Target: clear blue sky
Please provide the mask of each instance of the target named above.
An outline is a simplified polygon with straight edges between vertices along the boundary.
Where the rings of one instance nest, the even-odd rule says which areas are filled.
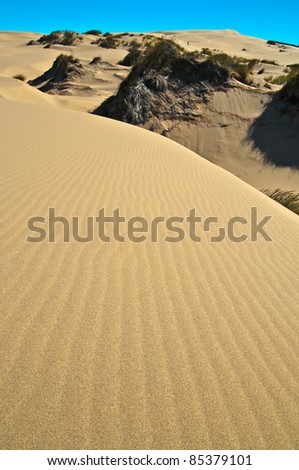
[[[206,1],[196,0],[105,0],[74,0],[70,1],[58,0],[43,1],[17,0],[2,0],[0,8],[0,30],[29,31],[48,33],[58,29],[67,29],[82,32],[89,29],[99,29],[105,32],[116,32],[135,31],[141,32],[163,30],[186,29],[234,29],[241,33],[266,39],[274,39],[299,44],[299,1],[295,0],[221,0]]]

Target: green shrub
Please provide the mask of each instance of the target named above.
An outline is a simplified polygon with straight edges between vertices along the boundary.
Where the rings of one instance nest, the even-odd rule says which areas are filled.
[[[29,85],[38,87],[42,91],[47,92],[57,85],[71,80],[75,77],[82,75],[84,70],[82,65],[79,60],[71,55],[60,54],[54,61],[50,69],[49,69],[41,75],[33,80],[28,81]]]
[[[240,81],[244,83],[248,83],[248,77],[252,70],[255,65],[259,63],[258,59],[248,59],[241,57],[231,56],[223,52],[214,52],[207,48],[203,48],[202,51],[203,54],[208,56],[212,61],[229,70],[233,76],[234,76]]]
[[[134,45],[130,47],[130,51],[123,59],[118,62],[119,65],[128,66],[132,66],[136,64],[142,56],[142,53],[140,49],[139,45]]]
[[[37,42],[42,44],[51,45],[57,44],[66,46],[73,45],[76,40],[79,36],[78,33],[77,33],[70,31],[63,31],[57,30],[59,31],[54,31],[48,35],[44,35],[39,38]]]
[[[89,64],[91,65],[95,65],[101,63],[102,59],[100,56],[97,56],[93,58]]]
[[[17,74],[12,77],[21,81],[25,81],[26,79],[26,77],[22,74]]]
[[[288,102],[295,105],[299,105],[299,73],[297,73],[297,74],[289,79],[288,80],[285,84],[280,91],[280,95],[284,101]]]
[[[168,115],[173,117],[175,115],[192,120],[194,108],[199,101],[203,100],[210,87],[224,87],[229,81],[229,71],[225,68],[210,60],[198,60],[171,39],[157,38],[144,50],[142,49],[140,58],[120,85],[117,94],[108,98],[93,112],[97,114],[133,124],[143,124],[152,116],[159,117]]]
[[[261,63],[272,65],[274,65],[278,66],[279,64],[278,65],[277,61],[273,60],[263,59],[262,58]]]
[[[269,78],[268,81],[269,81],[273,84],[276,84],[281,85],[286,83],[288,79],[288,76],[286,75],[280,75],[273,78],[272,76],[271,81]]]
[[[102,35],[102,32],[99,30],[89,30],[84,33],[82,34],[87,35],[93,35],[98,36]]]
[[[98,43],[99,46],[103,48],[112,49],[116,49],[118,42],[110,33],[107,33],[103,36],[105,36],[105,39],[100,40]]]
[[[299,45],[294,44],[290,43],[283,42],[279,41],[269,40],[268,39],[267,44],[272,45],[282,45],[286,46],[299,47]]]
[[[139,48],[141,45],[138,41],[134,39],[135,40],[131,41],[129,50],[133,49],[134,48]]]
[[[77,38],[77,34],[70,31],[65,31],[63,37],[63,44],[66,45],[72,45],[76,39]]]
[[[213,53],[212,52],[209,48],[202,48],[202,52],[203,54],[208,56],[212,56]]]
[[[196,51],[186,51],[184,54],[185,57],[193,58],[197,60],[198,59],[200,59],[201,55],[199,51],[195,50]]]
[[[271,83],[276,84],[284,84],[288,82],[299,74],[299,64],[291,64],[287,66],[290,70],[286,75],[282,75],[275,77],[271,79]]]
[[[193,54],[188,52],[173,40],[164,38],[155,38],[145,49],[136,63],[133,67],[131,72],[121,85],[121,88],[128,87],[132,85],[147,72],[152,72],[156,71],[163,76],[170,76],[172,80],[179,79],[189,83],[195,83],[207,80],[213,82],[215,77],[217,84],[219,79],[221,83],[227,80],[228,74],[226,69],[210,61],[198,61]]]
[[[290,210],[298,215],[299,215],[299,194],[294,191],[289,191],[278,188],[274,190],[270,189],[269,189],[262,190],[262,192],[274,200]]]
[[[143,67],[147,69],[148,68],[161,69],[170,66],[175,58],[182,56],[185,50],[171,39],[165,39],[155,38],[152,43],[149,44],[145,52],[143,62]]]

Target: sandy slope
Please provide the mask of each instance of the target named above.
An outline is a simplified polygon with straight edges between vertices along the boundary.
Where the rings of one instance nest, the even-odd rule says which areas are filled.
[[[1,157],[1,196],[3,209],[1,286],[4,306],[0,322],[1,448],[61,448],[65,449],[138,448],[223,448],[298,448],[298,355],[298,217],[235,177],[175,143],[147,131],[90,115],[1,99],[0,153]],[[224,223],[231,215],[248,216],[251,206],[258,206],[260,216],[273,215],[267,230],[274,241],[210,244],[206,233],[201,244],[186,239],[181,243],[106,243],[97,240],[88,244],[68,243],[26,244],[28,217],[46,214],[48,207],[54,207],[60,215],[85,217],[104,207],[107,213],[118,206],[126,217],[138,214],[148,217],[176,215],[185,216],[193,206],[203,216],[218,215]]]
[[[10,101],[21,102],[36,104],[48,104],[51,106],[57,106],[57,102],[53,96],[43,93],[36,89],[19,80],[11,78],[5,77],[0,77],[0,99],[6,99]]]
[[[291,154],[298,157],[299,147],[299,116],[280,112],[279,106],[271,103],[272,96],[248,87],[240,87],[224,91],[218,91],[213,95],[208,103],[203,103],[198,106],[199,119],[195,122],[165,121],[160,120],[160,125],[168,130],[167,136],[232,173],[258,189],[271,188],[282,188],[299,192],[299,171],[290,167],[274,166],[279,161],[291,160]]]

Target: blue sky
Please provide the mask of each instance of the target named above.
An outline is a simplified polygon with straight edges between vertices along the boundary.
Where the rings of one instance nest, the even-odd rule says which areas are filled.
[[[104,32],[149,31],[183,29],[233,29],[243,34],[269,39],[274,39],[299,44],[299,1],[293,0],[252,0],[248,1],[236,0],[204,0],[174,0],[170,1],[154,0],[84,0],[69,0],[31,1],[18,0],[12,1],[2,0],[0,8],[0,30],[30,31],[47,33],[59,29],[67,29],[82,32],[89,29],[99,29]]]

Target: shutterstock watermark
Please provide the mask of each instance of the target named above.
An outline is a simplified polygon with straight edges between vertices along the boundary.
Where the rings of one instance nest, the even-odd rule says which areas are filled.
[[[31,217],[27,222],[27,227],[30,233],[25,240],[31,243],[41,243],[45,241],[53,243],[59,240],[68,243],[74,241],[80,243],[89,243],[97,240],[105,243],[114,242],[122,243],[127,242],[140,243],[148,241],[155,243],[162,241],[170,243],[180,243],[187,237],[192,241],[198,243],[203,241],[203,235],[209,235],[210,243],[219,243],[226,239],[238,244],[247,241],[256,242],[260,240],[273,241],[265,227],[272,217],[268,215],[259,219],[257,207],[251,207],[249,217],[235,216],[229,218],[225,224],[220,224],[220,218],[216,216],[202,217],[197,213],[195,208],[190,209],[186,217],[176,215],[170,217],[158,216],[151,219],[138,215],[128,218],[122,215],[119,208],[114,209],[110,215],[106,214],[104,208],[100,209],[96,216],[88,216],[82,220],[77,215],[69,218],[56,214],[55,208],[48,208],[48,217],[38,216]]]

